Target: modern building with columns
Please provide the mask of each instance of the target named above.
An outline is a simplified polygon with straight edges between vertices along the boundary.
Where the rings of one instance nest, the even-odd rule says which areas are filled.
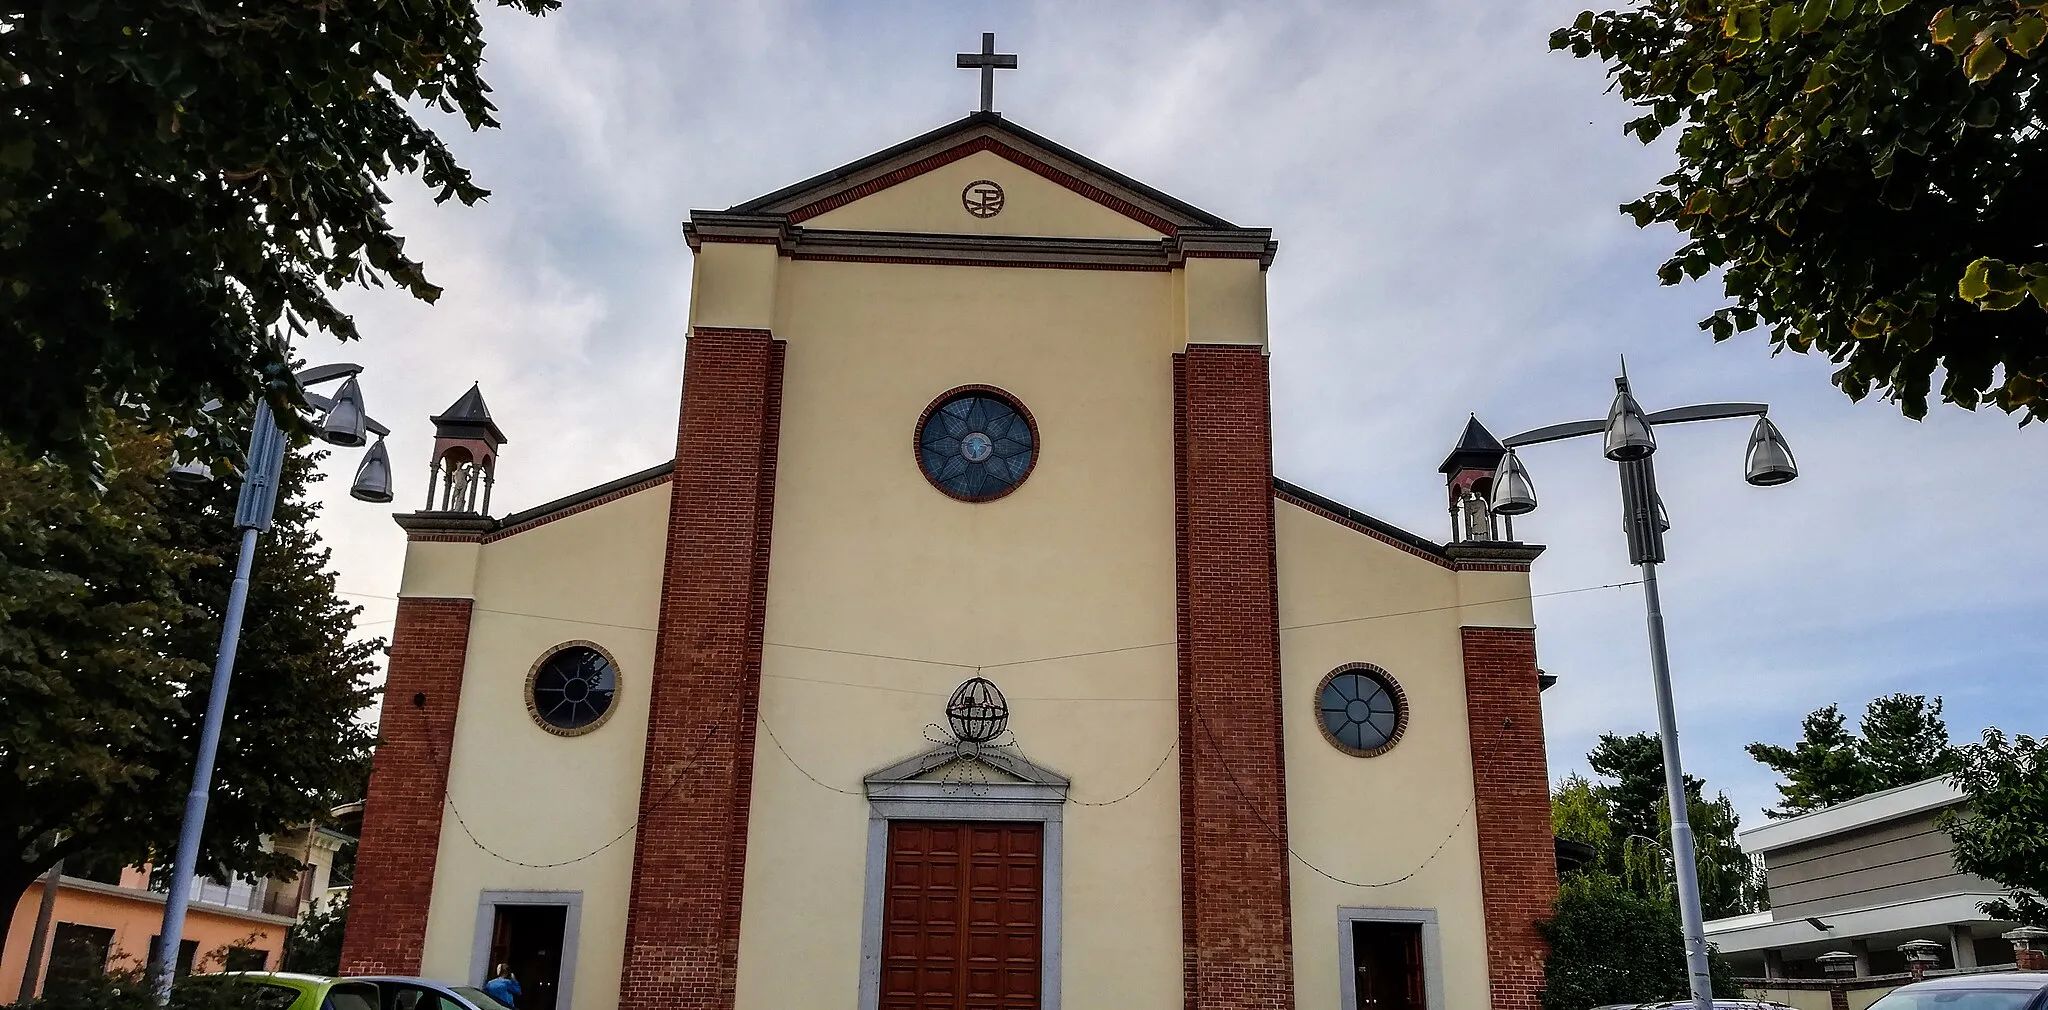
[[[480,982],[498,962],[515,967],[536,1010],[992,1008],[1536,1008],[1555,875],[1528,570],[1541,548],[1503,540],[1481,505],[1498,446],[1478,428],[1446,460],[1455,542],[1441,545],[1274,477],[1271,464],[1266,275],[1277,250],[1269,230],[1238,227],[985,112],[725,211],[695,211],[683,231],[696,258],[674,460],[520,513],[491,518],[485,495],[507,430],[542,404],[493,417],[475,389],[441,415],[428,508],[399,516],[407,552],[343,968]]]

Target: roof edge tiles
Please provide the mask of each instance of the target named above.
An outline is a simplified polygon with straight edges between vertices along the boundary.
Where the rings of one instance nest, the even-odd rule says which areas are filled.
[[[1279,494],[1300,500],[1395,541],[1400,545],[1447,563],[1451,560],[1447,547],[1289,482],[1275,476],[1273,487]]]
[[[1125,191],[1129,195],[1183,220],[1175,223],[1207,228],[1237,230],[1237,225],[1149,186],[1022,127],[994,112],[977,112],[913,138],[764,195],[730,207],[728,213],[757,214],[789,213],[841,189],[860,185],[868,176],[886,174],[876,171],[901,160],[915,164],[917,153],[935,154],[957,145],[949,141],[973,134],[1001,134],[1024,147],[1035,147],[1041,153],[1085,175]]]

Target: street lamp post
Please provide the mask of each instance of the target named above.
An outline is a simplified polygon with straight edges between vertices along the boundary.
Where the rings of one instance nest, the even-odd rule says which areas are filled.
[[[1653,425],[1752,416],[1757,418],[1746,455],[1746,481],[1754,486],[1772,486],[1796,479],[1797,465],[1782,435],[1766,416],[1768,405],[1757,403],[1719,403],[1681,407],[1645,414],[1633,399],[1626,375],[1615,378],[1617,394],[1605,419],[1570,422],[1524,432],[1502,440],[1508,451],[1500,461],[1493,481],[1491,506],[1496,513],[1512,516],[1534,511],[1537,503],[1533,484],[1515,449],[1533,444],[1601,434],[1605,457],[1619,464],[1624,524],[1632,561],[1641,571],[1672,833],[1672,860],[1683,928],[1690,994],[1696,1010],[1711,1010],[1712,994],[1694,843],[1686,800],[1669,670],[1668,651],[1657,581],[1657,565],[1665,560],[1663,533],[1671,527],[1657,489],[1651,458],[1656,449]]]
[[[149,977],[160,1000],[166,998],[173,984],[212,785],[228,690],[239,641],[258,535],[271,526],[287,441],[267,402],[259,402],[252,428],[235,518],[240,545],[192,778],[171,873],[159,941],[150,958]],[[355,364],[336,364],[305,369],[295,376],[301,387],[346,378],[334,399],[306,393],[307,404],[325,412],[316,429],[325,442],[356,448],[367,443],[366,431],[379,435],[359,466],[350,493],[359,500],[382,503],[392,501],[390,461],[382,439],[390,430],[365,414],[355,375],[363,369]],[[186,461],[171,467],[170,478],[189,483],[211,479],[211,469],[201,461]]]

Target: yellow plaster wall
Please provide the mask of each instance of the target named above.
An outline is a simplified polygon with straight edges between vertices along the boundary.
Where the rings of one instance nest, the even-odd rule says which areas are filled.
[[[475,543],[409,541],[403,565],[399,595],[405,597],[452,598],[474,598],[478,559],[481,547]]]
[[[779,258],[778,246],[772,244],[706,241],[698,250],[692,284],[691,320],[694,325],[741,328],[767,328],[771,326],[775,295],[775,282]]]
[[[1189,257],[1182,271],[1184,304],[1182,308],[1186,343],[1265,345],[1268,339],[1264,272],[1257,259]]]
[[[858,984],[868,807],[859,792],[864,774],[924,749],[948,693],[979,668],[1009,695],[1018,743],[1029,757],[1072,776],[1075,800],[1107,802],[1153,780],[1120,804],[1065,808],[1063,994],[1069,1010],[1179,1007],[1181,998],[1176,740],[1171,352],[1175,349],[1175,283],[1167,273],[795,262],[782,265],[776,331],[788,341],[761,703],[765,729],[757,745],[738,982],[741,1010],[848,1006]],[[991,383],[1012,392],[1036,416],[1042,455],[1020,490],[994,503],[961,504],[929,486],[913,461],[913,427],[933,397],[962,383]]]
[[[831,229],[1141,239],[1160,239],[1162,233],[1091,200],[995,154],[981,151],[803,222],[804,227]],[[971,183],[984,179],[996,182],[1006,194],[1002,211],[990,218],[976,218],[963,208],[962,191]]]
[[[479,548],[469,652],[453,745],[449,793],[476,839],[513,860],[542,864],[574,859],[609,843],[636,820],[669,499],[668,485],[662,484]],[[452,816],[444,816],[422,972],[433,978],[468,980],[480,893],[485,890],[577,890],[583,892],[579,952],[572,997],[577,1009],[598,1010],[616,1005],[634,844],[628,836],[588,859],[545,870],[516,866],[484,853]],[[596,642],[615,658],[621,684],[610,720],[584,736],[564,738],[540,730],[525,709],[525,679],[533,663],[552,647],[572,639]],[[412,544],[409,553],[445,545]]]
[[[1387,883],[1415,871],[1410,879],[1379,888],[1338,884],[1295,861],[1291,872],[1296,1001],[1300,1007],[1337,1007],[1340,997],[1338,908],[1346,906],[1432,908],[1438,913],[1448,1007],[1482,1007],[1488,1004],[1483,910],[1475,823],[1470,808],[1474,793],[1466,717],[1459,612],[1463,576],[1283,501],[1275,501],[1289,832],[1296,853],[1332,875],[1360,883]],[[1387,670],[1404,690],[1410,718],[1399,744],[1375,758],[1357,758],[1339,752],[1323,738],[1315,712],[1315,692],[1326,673],[1351,661],[1370,663]]]

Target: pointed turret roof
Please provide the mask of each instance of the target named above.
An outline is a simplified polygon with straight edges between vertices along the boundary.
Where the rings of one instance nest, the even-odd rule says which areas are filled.
[[[1476,469],[1493,470],[1508,450],[1476,418],[1476,413],[1468,421],[1458,443],[1439,468],[1440,473],[1451,474],[1461,470]]]
[[[482,396],[479,383],[474,384],[446,410],[430,419],[436,426],[436,435],[444,437],[473,437],[484,434],[496,444],[504,444],[510,441],[496,425]]]

